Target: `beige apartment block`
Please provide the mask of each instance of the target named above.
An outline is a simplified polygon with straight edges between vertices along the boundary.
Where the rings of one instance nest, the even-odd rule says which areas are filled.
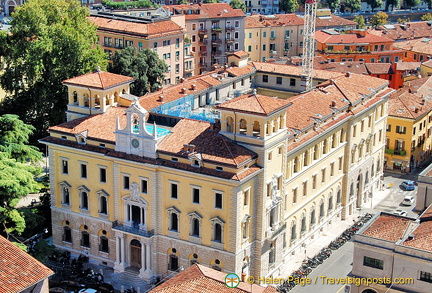
[[[166,7],[172,12],[172,18],[174,22],[178,16],[183,14],[186,20],[184,26],[191,50],[194,54],[195,62],[196,66],[195,71],[196,75],[213,70],[213,64],[225,65],[228,55],[236,51],[244,50],[245,31],[244,22],[245,15],[241,9],[234,9],[227,3],[199,3],[201,4],[181,5],[171,5]]]
[[[111,14],[97,14],[89,17],[90,21],[96,25],[99,45],[110,58],[117,51],[130,46],[134,46],[140,51],[144,49],[150,49],[157,53],[160,59],[168,65],[168,69],[165,75],[164,85],[175,84],[179,82],[182,77],[192,75],[194,66],[194,60],[191,52],[188,46],[184,44],[184,38],[185,34],[182,26],[173,21],[168,17],[157,18],[152,21],[136,19],[131,19],[124,16]],[[177,23],[181,20],[177,18]]]

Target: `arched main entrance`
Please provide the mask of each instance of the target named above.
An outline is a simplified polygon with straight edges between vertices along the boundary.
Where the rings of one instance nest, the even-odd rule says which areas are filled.
[[[130,244],[130,264],[132,267],[141,268],[142,264],[141,263],[141,251],[142,247],[140,241],[133,239]]]

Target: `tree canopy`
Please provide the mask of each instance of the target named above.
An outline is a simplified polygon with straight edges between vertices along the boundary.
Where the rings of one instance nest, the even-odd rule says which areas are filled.
[[[30,193],[39,191],[39,186],[33,177],[40,172],[40,168],[35,164],[42,158],[42,154],[34,147],[28,145],[28,139],[34,130],[34,127],[23,122],[15,115],[7,114],[0,117],[0,226],[1,224],[0,234],[5,235],[14,231],[19,234],[25,230],[25,222],[23,217],[15,208],[20,199]]]
[[[230,6],[235,9],[242,9],[244,13],[245,11],[246,13],[246,6],[244,2],[245,1],[235,0],[231,0],[229,3]]]
[[[19,115],[25,122],[33,125],[36,129],[34,133],[35,140],[45,135],[48,127],[64,121],[67,102],[67,88],[61,84],[63,80],[93,71],[99,66],[103,69],[106,69],[107,61],[105,55],[97,45],[96,27],[87,18],[89,13],[87,8],[81,7],[80,2],[73,0],[30,0],[17,7],[13,16],[10,34],[0,36],[0,52],[1,66],[5,69],[0,77],[1,85],[8,95],[0,106],[0,114],[11,113]]]
[[[383,1],[381,0],[366,0],[366,3],[371,6],[372,12],[374,12],[374,9],[377,8],[382,7],[383,3]]]
[[[422,21],[427,21],[432,20],[432,15],[431,13],[428,13],[424,14],[421,18]]]
[[[108,70],[113,73],[129,76],[135,78],[135,80],[131,85],[131,93],[138,96],[142,96],[148,92],[155,91],[161,85],[168,67],[164,61],[159,59],[158,55],[150,49],[145,49],[139,52],[135,47],[128,47],[123,50],[117,51],[113,57],[113,63]]]
[[[353,21],[357,23],[357,28],[362,29],[364,29],[366,27],[365,20],[363,16],[364,15],[359,15],[355,17]]]
[[[299,2],[298,4],[297,0],[281,0],[279,3],[279,7],[281,11],[289,13],[292,13],[296,11],[299,7]]]
[[[351,9],[352,12],[359,11],[361,8],[361,0],[346,0],[344,3],[347,8]]]
[[[378,26],[386,24],[388,19],[388,15],[384,12],[380,11],[381,12],[378,12],[370,18],[370,24],[374,26]]]
[[[328,6],[332,13],[333,13],[339,8],[340,4],[340,0],[326,0]]]
[[[399,3],[399,0],[388,0],[384,3],[386,4],[385,11],[389,11],[389,7],[391,6],[392,7],[391,11],[392,10],[397,7],[398,7]]]
[[[405,8],[408,8],[415,7],[419,5],[420,5],[421,1],[422,0],[405,0]]]
[[[156,7],[158,6],[149,0],[140,0],[138,1],[124,2],[106,1],[102,1],[102,4],[107,7],[111,9],[118,9],[137,8],[147,8]]]

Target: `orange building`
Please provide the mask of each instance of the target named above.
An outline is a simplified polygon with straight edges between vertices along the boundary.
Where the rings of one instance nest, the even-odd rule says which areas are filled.
[[[405,56],[406,60],[414,62],[423,62],[432,59],[432,38],[428,38],[416,39],[400,42],[395,43],[395,47],[406,51]]]
[[[403,59],[405,51],[401,50],[397,50],[393,48],[394,40],[382,36],[378,36],[371,34],[364,30],[352,30],[342,34],[340,32],[333,30],[316,31],[315,38],[317,42],[317,51],[318,55],[328,58],[332,62],[361,61],[371,63],[379,62],[383,63],[396,62]]]

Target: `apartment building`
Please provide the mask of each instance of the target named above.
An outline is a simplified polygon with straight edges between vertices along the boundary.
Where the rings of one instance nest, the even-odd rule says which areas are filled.
[[[241,9],[234,9],[227,3],[199,3],[201,4],[179,5],[172,5],[165,7],[172,12],[172,20],[175,22],[178,16],[185,16],[185,23],[183,27],[185,29],[188,41],[187,45],[194,54],[195,65],[195,75],[214,70],[213,64],[224,65],[227,61],[227,55],[237,51],[244,50],[244,21],[245,15]]]
[[[407,22],[400,24],[388,24],[378,27],[374,29],[369,29],[368,32],[375,35],[382,36],[393,39],[395,42],[406,41],[412,39],[427,38],[432,35],[432,24],[428,21],[421,21],[417,22]]]
[[[253,64],[246,64],[245,52],[228,56],[228,65],[203,75],[184,80],[179,84],[139,98],[128,95],[130,79],[104,72],[96,72],[66,80],[64,84],[68,87],[69,106],[81,108],[82,117],[50,128],[50,136],[40,140],[49,147],[50,179],[52,200],[53,243],[75,254],[88,253],[91,261],[112,267],[120,275],[130,266],[137,268],[141,278],[150,281],[197,263],[227,272],[254,276],[280,274],[283,262],[300,253],[322,233],[369,201],[373,191],[381,186],[380,178],[383,174],[384,136],[387,114],[388,82],[378,78],[353,74],[340,74],[322,83],[314,90],[285,100],[257,94],[253,91],[260,69]],[[93,116],[93,104],[84,104],[86,94],[92,102],[93,91],[83,91],[98,80],[107,86],[99,93],[102,112]],[[281,73],[282,83],[287,80]]]
[[[416,39],[405,41],[394,43],[394,47],[405,51],[405,57],[404,55],[406,61],[417,62],[424,62],[432,59],[432,41],[429,35],[429,38]]]
[[[278,14],[276,15],[254,15],[245,17],[245,49],[250,55],[250,60],[255,61],[265,61],[269,59],[278,59],[281,57],[298,56],[303,54],[303,36],[304,20],[301,16],[294,14]],[[356,23],[352,21],[333,15],[329,12],[316,17],[316,29],[323,29],[338,28],[343,29],[352,29],[356,27]]]
[[[351,285],[351,292],[356,293],[413,292],[425,293],[429,292],[432,281],[432,251],[430,245],[432,212],[430,206],[416,219],[381,212],[376,214],[354,237],[354,250],[352,275],[358,278],[381,278],[380,282],[369,283],[363,282],[357,285]]]
[[[353,30],[343,33],[333,30],[322,30],[316,32],[315,37],[317,44],[317,54],[329,59],[332,62],[360,61],[371,63],[379,62],[383,63],[396,62],[405,58],[405,51],[398,46],[396,50],[393,46],[394,40],[384,37],[373,35],[364,30]]]
[[[407,82],[404,87],[391,94],[389,101],[389,110],[386,134],[386,149],[385,160],[386,168],[393,169],[400,169],[405,171],[409,171],[416,167],[430,156],[432,140],[431,136],[432,128],[432,104],[428,97],[430,91],[432,86],[432,77],[427,77]]]
[[[152,18],[146,19],[142,17],[135,17],[106,13],[98,13],[89,17],[90,21],[97,26],[97,33],[99,45],[110,58],[117,51],[130,46],[136,47],[138,51],[145,49],[150,49],[157,53],[160,59],[168,65],[168,69],[165,75],[164,85],[166,85],[178,83],[183,76],[192,76],[194,65],[194,59],[188,45],[184,43],[185,32],[182,26],[178,24],[181,19],[177,19],[177,23],[166,17]]]

